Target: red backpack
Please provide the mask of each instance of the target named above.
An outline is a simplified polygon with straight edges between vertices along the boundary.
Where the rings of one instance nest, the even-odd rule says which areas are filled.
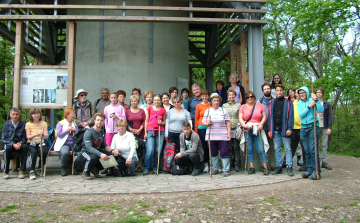
[[[164,156],[163,159],[164,159],[163,164],[163,170],[167,172],[171,173],[171,169],[173,165],[175,154],[176,148],[176,144],[174,143],[167,142],[165,146]]]

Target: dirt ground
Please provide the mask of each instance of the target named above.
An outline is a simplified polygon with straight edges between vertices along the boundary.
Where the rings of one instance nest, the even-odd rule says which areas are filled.
[[[329,163],[333,166],[333,170],[323,170],[321,181],[302,179],[268,185],[202,192],[147,194],[109,195],[70,195],[11,193],[0,193],[0,222],[7,222],[202,222],[333,222],[360,222],[360,159],[351,157],[330,156]]]

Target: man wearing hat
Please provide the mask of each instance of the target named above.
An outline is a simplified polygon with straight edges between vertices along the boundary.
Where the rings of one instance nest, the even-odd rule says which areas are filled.
[[[75,114],[76,116],[74,121],[79,128],[79,130],[83,130],[82,129],[91,127],[94,123],[93,116],[93,110],[91,102],[86,98],[88,93],[88,92],[83,89],[80,89],[76,91],[76,93],[74,99],[78,100],[74,102],[73,107],[75,110]]]

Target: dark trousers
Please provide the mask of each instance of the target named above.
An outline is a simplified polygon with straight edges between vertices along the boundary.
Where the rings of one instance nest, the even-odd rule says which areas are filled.
[[[84,167],[84,171],[88,173],[95,167],[99,170],[102,170],[103,168],[99,160],[100,158],[100,157],[94,154],[85,152],[82,152],[76,159],[74,163],[74,166],[76,169],[80,167]]]
[[[180,151],[180,141],[179,137],[181,133],[177,133],[169,132],[168,133],[169,142],[177,144],[176,145],[176,153]]]
[[[36,165],[37,157],[40,156],[40,159],[43,164],[44,165],[45,165],[47,156],[48,154],[49,149],[47,145],[43,145],[42,148],[43,160],[41,160],[41,153],[40,144],[37,144],[34,146],[28,144],[27,146],[30,153],[30,171],[31,171],[35,170]]]
[[[25,171],[26,169],[27,152],[28,152],[27,146],[26,144],[22,144],[21,148],[19,150],[15,150],[13,146],[5,145],[4,158],[4,171],[5,173],[9,173],[9,171],[10,163],[13,152],[17,152],[20,153],[20,170]]]
[[[190,168],[193,164],[195,170],[196,169],[200,169],[201,167],[200,156],[197,152],[193,152],[186,156],[184,156],[181,158],[175,158],[175,163],[178,165],[187,166],[189,170]]]
[[[205,141],[206,131],[206,129],[198,129],[198,134],[200,138],[201,142],[204,152],[204,163],[209,163],[209,150],[207,141]]]
[[[240,167],[240,148],[239,143],[241,142],[235,138],[231,138],[229,145],[229,151],[231,159],[234,159],[231,157],[234,157],[235,165],[239,165]]]

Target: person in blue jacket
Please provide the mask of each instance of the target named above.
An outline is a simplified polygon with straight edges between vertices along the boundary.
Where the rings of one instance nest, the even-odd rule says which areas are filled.
[[[277,84],[275,88],[276,98],[269,102],[269,116],[270,122],[269,133],[269,137],[274,138],[274,142],[276,163],[276,169],[271,174],[282,174],[282,166],[281,143],[281,138],[284,144],[286,155],[286,162],[287,174],[290,176],[294,176],[292,168],[293,164],[292,163],[291,138],[292,133],[294,124],[294,115],[293,106],[292,102],[284,97],[284,86],[281,84]]]
[[[308,178],[312,180],[316,180],[317,178],[315,162],[315,148],[314,125],[314,121],[316,121],[316,131],[317,145],[319,145],[319,139],[320,131],[319,127],[318,118],[314,119],[314,114],[315,106],[317,112],[322,113],[325,109],[314,93],[310,94],[308,87],[301,87],[299,90],[300,100],[297,105],[298,113],[300,117],[301,125],[300,137],[304,147],[307,166],[307,172],[302,174],[302,178]],[[317,163],[320,176],[321,167],[320,169],[319,149],[317,152],[317,159],[318,157]]]

